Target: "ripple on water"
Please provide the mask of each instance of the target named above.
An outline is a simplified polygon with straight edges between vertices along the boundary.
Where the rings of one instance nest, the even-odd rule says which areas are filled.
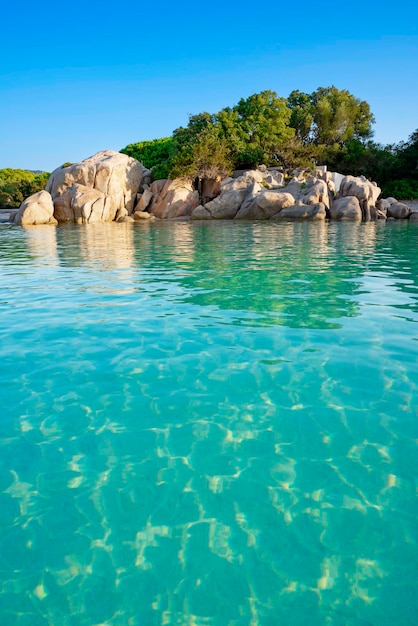
[[[407,224],[239,224],[157,223],[144,228],[118,224],[22,229],[0,224],[0,338],[2,346],[0,400],[3,412],[0,422],[0,554],[1,624],[81,626],[171,624],[200,626],[298,624],[339,624],[415,625],[417,610],[417,454],[417,229]]]

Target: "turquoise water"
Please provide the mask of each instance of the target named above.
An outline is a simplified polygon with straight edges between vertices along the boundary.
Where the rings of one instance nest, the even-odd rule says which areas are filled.
[[[416,625],[418,612],[418,453],[418,226],[413,224],[263,223],[159,223],[150,224],[94,224],[83,227],[0,227],[0,626],[149,626],[169,624],[195,626],[356,625]]]

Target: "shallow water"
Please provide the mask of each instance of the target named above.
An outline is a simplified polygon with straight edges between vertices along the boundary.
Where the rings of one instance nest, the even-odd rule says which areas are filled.
[[[0,622],[2,626],[184,625],[201,626],[351,625],[415,625],[418,612],[418,501],[416,496],[418,469],[418,225],[405,223],[378,224],[164,223],[133,225],[127,224],[21,228],[0,224],[0,347]]]

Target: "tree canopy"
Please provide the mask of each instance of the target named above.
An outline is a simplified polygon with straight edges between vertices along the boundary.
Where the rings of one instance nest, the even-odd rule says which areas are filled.
[[[0,207],[7,208],[17,208],[23,201],[27,197],[38,191],[44,190],[50,174],[46,172],[35,172],[19,169],[6,168],[0,170]]]
[[[355,140],[364,143],[371,135],[371,127],[374,120],[368,104],[344,90],[333,87],[320,88],[309,94],[294,90],[288,98],[280,97],[275,91],[267,90],[240,99],[236,105],[224,108],[216,113],[203,112],[189,117],[188,125],[174,130],[171,138],[131,144],[121,151],[137,158],[148,167],[163,168],[166,175],[175,176],[205,177],[224,174],[229,171],[256,166],[260,164],[295,167],[329,159],[335,162],[345,153],[347,142]],[[153,177],[157,177],[161,170],[153,169]]]
[[[152,168],[153,178],[186,176],[192,178],[212,178],[226,175],[236,169],[252,168],[262,164],[269,166],[279,165],[287,169],[314,167],[318,164],[326,164],[331,170],[358,175],[363,174],[383,186],[384,194],[389,190],[397,192],[391,195],[400,198],[411,198],[418,193],[418,128],[406,141],[396,145],[382,146],[372,140],[373,115],[367,102],[356,97],[347,90],[341,90],[333,86],[319,87],[310,94],[295,90],[286,98],[279,97],[276,92],[267,90],[240,99],[235,106],[222,108],[218,113],[203,112],[190,116],[187,126],[175,129],[171,137],[131,144],[121,151],[142,161],[146,167]]]

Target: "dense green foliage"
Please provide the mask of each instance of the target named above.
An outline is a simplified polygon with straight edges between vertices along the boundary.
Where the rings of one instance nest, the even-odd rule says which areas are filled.
[[[0,207],[5,208],[15,208],[19,207],[23,200],[34,193],[44,190],[50,174],[45,172],[39,173],[35,173],[30,171],[18,169],[6,168],[0,170]]]
[[[161,139],[131,144],[121,151],[142,161],[146,167],[153,168],[153,179],[160,177],[162,173],[171,177],[185,176],[203,178],[226,174],[233,170],[254,167],[262,163],[269,166],[278,165],[288,168],[314,166],[316,162],[338,164],[346,156],[348,142],[358,141],[362,146],[371,135],[371,126],[374,120],[367,103],[356,98],[346,90],[339,90],[333,86],[318,89],[310,95],[295,90],[288,98],[279,97],[276,92],[268,90],[243,98],[233,107],[227,107],[215,114],[204,112],[190,116],[188,126],[175,129],[171,138]]]
[[[168,178],[168,163],[172,153],[172,149],[173,137],[151,140],[130,144],[120,151],[121,152],[140,161],[147,169],[152,169],[152,175],[154,180]]]

